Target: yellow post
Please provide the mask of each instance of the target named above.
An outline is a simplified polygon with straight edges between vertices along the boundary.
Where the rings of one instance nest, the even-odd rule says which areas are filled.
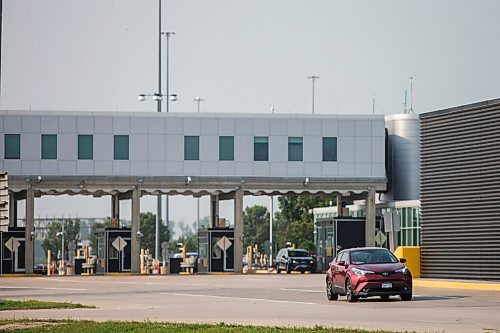
[[[252,269],[252,248],[251,246],[247,246],[247,257],[248,265],[248,269]]]
[[[50,276],[51,274],[50,270],[51,262],[51,251],[49,248],[47,256],[47,275]]]
[[[142,274],[144,274],[144,249],[141,249],[140,260],[140,265],[141,269],[140,272]]]
[[[399,246],[394,253],[398,258],[404,258],[407,260],[405,266],[409,269],[412,274],[413,278],[419,278],[421,274],[420,267],[420,247],[414,246]]]

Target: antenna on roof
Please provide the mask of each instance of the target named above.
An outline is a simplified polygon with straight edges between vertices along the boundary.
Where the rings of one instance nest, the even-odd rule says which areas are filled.
[[[372,114],[375,115],[375,94],[373,94],[372,99]]]
[[[406,114],[408,113],[407,104],[407,90],[405,89],[404,99],[403,108],[403,113]]]
[[[413,106],[413,77],[411,76],[409,77],[410,81],[410,108],[408,113],[414,113]]]

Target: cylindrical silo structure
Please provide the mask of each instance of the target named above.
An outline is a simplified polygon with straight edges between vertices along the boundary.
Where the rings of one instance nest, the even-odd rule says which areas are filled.
[[[386,160],[388,184],[388,192],[381,195],[381,201],[420,200],[419,180],[420,176],[420,124],[418,115],[412,114],[395,114],[397,115],[386,116],[385,121],[387,132],[387,153]]]

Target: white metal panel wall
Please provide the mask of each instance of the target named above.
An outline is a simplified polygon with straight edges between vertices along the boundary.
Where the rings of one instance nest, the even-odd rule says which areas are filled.
[[[385,177],[384,120],[382,116],[281,115],[265,115],[122,113],[100,113],[78,112],[59,113],[45,112],[4,112],[0,113],[0,129],[5,133],[21,133],[21,160],[3,160],[3,134],[0,140],[1,168],[15,175],[46,175],[157,176],[194,176],[198,175],[215,176],[332,177]],[[41,160],[41,134],[58,134],[58,160]],[[184,135],[200,136],[200,161],[184,161]],[[116,162],[113,158],[114,135],[129,135],[129,160]],[[269,161],[259,162],[253,160],[253,141],[255,136],[269,136]],[[77,160],[78,134],[93,135],[93,160]],[[235,161],[219,161],[219,136],[234,136]],[[290,136],[303,137],[303,162],[288,162],[288,140]],[[322,137],[337,137],[337,162],[322,162]]]

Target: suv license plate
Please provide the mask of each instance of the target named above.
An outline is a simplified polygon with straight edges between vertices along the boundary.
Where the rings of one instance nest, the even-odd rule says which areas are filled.
[[[381,287],[385,289],[390,288],[392,288],[392,283],[390,282],[382,282]]]

